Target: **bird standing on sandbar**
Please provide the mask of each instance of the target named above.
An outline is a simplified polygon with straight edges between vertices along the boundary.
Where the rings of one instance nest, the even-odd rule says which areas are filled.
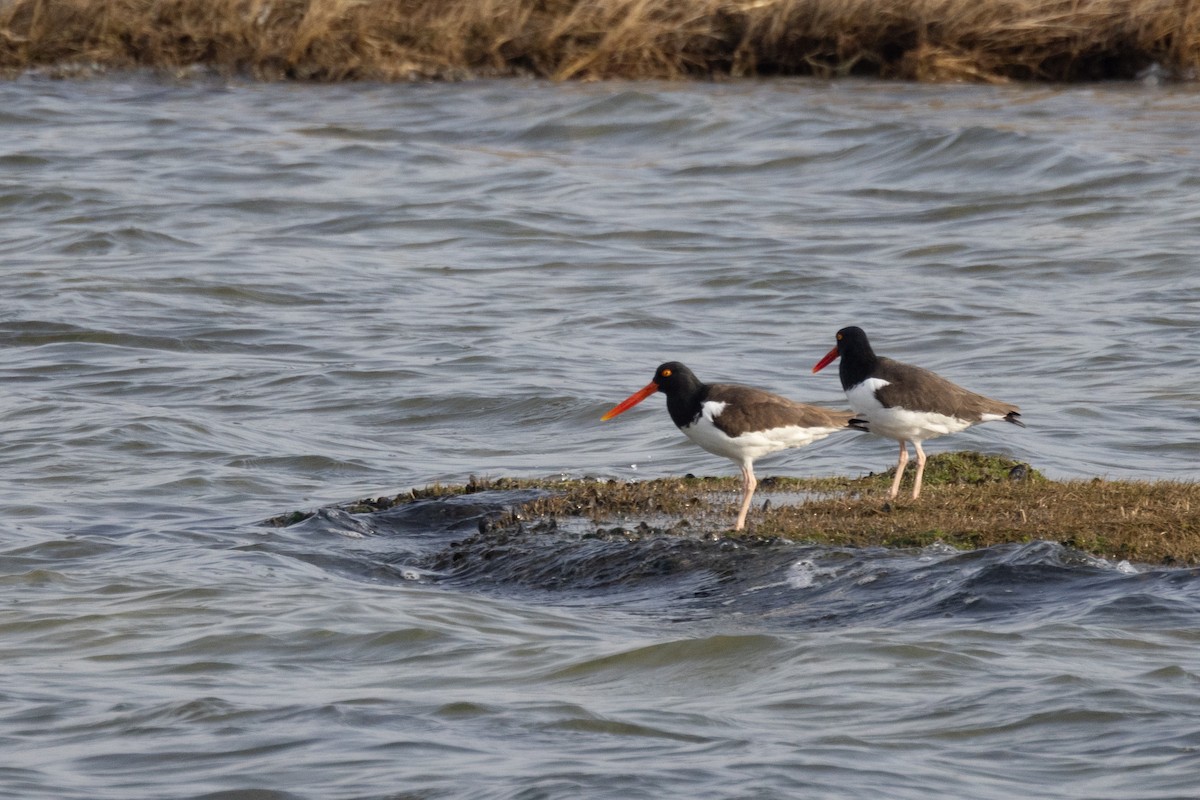
[[[876,355],[863,329],[852,326],[837,331],[835,347],[813,367],[814,374],[840,356],[839,374],[842,386],[857,417],[851,424],[855,427],[899,442],[899,460],[888,498],[897,497],[903,472],[908,459],[907,442],[913,442],[917,457],[917,468],[912,495],[915,500],[920,493],[926,456],[921,446],[922,441],[963,430],[977,423],[1001,420],[1023,427],[1018,407],[971,392],[928,370]]]
[[[849,429],[851,412],[835,411],[797,402],[763,390],[735,384],[706,384],[701,382],[689,368],[678,362],[668,362],[659,366],[652,381],[606,413],[601,420],[608,420],[622,413],[656,392],[662,391],[667,396],[667,408],[673,421],[685,435],[707,451],[730,459],[740,465],[743,479],[743,493],[735,530],[743,528],[757,482],[752,467],[754,459],[784,449],[802,447],[842,429]]]

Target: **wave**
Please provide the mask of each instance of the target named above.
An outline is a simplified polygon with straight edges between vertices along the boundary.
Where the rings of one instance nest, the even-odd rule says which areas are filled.
[[[685,524],[669,530],[642,523],[637,528],[601,527],[587,521],[542,519],[500,524],[542,489],[480,491],[453,497],[417,500],[385,510],[355,514],[328,508],[287,529],[288,549],[295,555],[352,577],[375,581],[418,581],[460,591],[498,594],[565,606],[591,604],[681,619],[738,616],[748,624],[810,629],[889,625],[935,619],[1014,624],[1073,619],[1143,625],[1174,625],[1200,611],[1200,570],[1151,568],[1106,560],[1055,542],[1037,541],[962,551],[941,544],[917,549],[851,548],[806,545],[780,539],[692,534]],[[346,547],[347,539],[370,542],[364,547]]]

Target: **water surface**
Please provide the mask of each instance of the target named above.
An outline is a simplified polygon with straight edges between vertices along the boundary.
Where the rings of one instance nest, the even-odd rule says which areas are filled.
[[[835,372],[809,372],[843,324],[864,326],[880,352],[936,369],[973,389],[1019,404],[1029,429],[986,425],[929,446],[1007,453],[1054,476],[1195,480],[1200,449],[1200,375],[1197,371],[1200,115],[1193,89],[1122,84],[1086,88],[939,86],[794,80],[708,84],[475,82],[462,84],[309,86],[118,77],[68,83],[30,76],[0,85],[0,345],[3,349],[0,560],[6,676],[0,684],[0,795],[24,798],[967,797],[1166,798],[1194,796],[1200,724],[1196,573],[1104,562],[1043,541],[982,551],[865,551],[543,534],[492,548],[476,536],[478,520],[514,499],[489,497],[355,519],[331,510],[289,529],[261,528],[266,517],[473,475],[627,478],[736,472],[732,464],[699,451],[674,429],[657,399],[607,424],[599,414],[648,380],[661,360],[683,360],[705,380],[737,380],[830,406],[844,403]],[[893,443],[853,436],[759,462],[759,475],[864,474],[894,463]]]

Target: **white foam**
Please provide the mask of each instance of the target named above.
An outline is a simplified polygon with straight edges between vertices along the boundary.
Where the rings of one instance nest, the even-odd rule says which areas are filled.
[[[823,579],[836,577],[836,569],[818,567],[814,562],[808,559],[803,559],[793,563],[789,568],[786,579],[789,586],[795,589],[803,589],[811,587]]]

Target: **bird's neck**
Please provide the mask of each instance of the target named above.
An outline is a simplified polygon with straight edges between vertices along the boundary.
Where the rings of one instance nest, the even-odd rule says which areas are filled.
[[[844,390],[848,390],[861,383],[872,375],[876,368],[878,359],[872,350],[868,348],[864,351],[853,352],[845,354],[841,357],[839,368],[839,376]]]
[[[667,396],[667,410],[677,427],[684,428],[694,423],[701,413],[703,404],[708,394],[708,386],[696,380],[678,388]]]

